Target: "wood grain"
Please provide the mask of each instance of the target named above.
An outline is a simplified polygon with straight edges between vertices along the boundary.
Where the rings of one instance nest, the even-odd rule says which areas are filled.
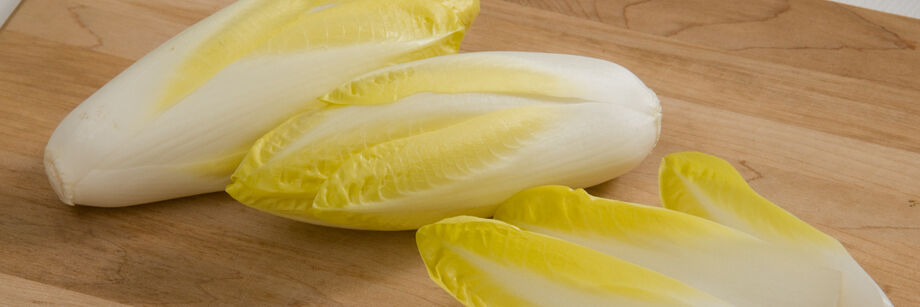
[[[920,30],[915,19],[858,8],[828,1],[800,0],[740,0],[722,1],[700,0],[571,0],[567,1],[545,0],[504,0],[571,16],[601,22],[609,25],[695,44],[758,60],[795,66],[850,77],[916,89],[920,89],[920,72],[911,65],[896,65],[900,63],[915,63],[920,61],[920,53],[916,50],[920,35]]]
[[[105,300],[95,297],[59,288],[9,275],[0,274],[0,293],[5,305],[54,305],[66,302],[71,306],[125,306],[125,305]]]
[[[592,188],[592,193],[629,201],[658,205],[656,174],[659,159],[669,152],[693,150],[716,154],[731,161],[761,194],[841,241],[890,296],[896,306],[920,306],[920,173],[920,53],[915,49],[920,36],[920,21],[817,0],[767,1],[656,0],[636,1],[549,0],[484,0],[480,16],[464,42],[463,51],[522,50],[578,54],[611,60],[631,69],[661,96],[664,111],[663,132],[659,146],[639,168],[623,177]],[[132,0],[26,0],[0,35],[0,243],[0,296],[18,303],[50,302],[97,305],[113,302],[135,305],[185,305],[244,304],[429,306],[458,304],[428,279],[415,248],[412,232],[362,232],[318,227],[261,214],[217,193],[122,209],[68,207],[58,202],[46,181],[41,162],[43,146],[59,121],[75,106],[128,65],[176,33],[227,4],[231,0],[158,1]]]

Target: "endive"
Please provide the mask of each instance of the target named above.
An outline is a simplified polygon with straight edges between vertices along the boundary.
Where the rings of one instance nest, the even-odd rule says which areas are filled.
[[[602,183],[633,168],[647,155],[658,139],[660,108],[656,95],[624,67],[602,60],[569,55],[511,52],[484,52],[443,56],[389,67],[359,77],[322,97],[327,107],[292,118],[257,141],[234,175],[226,191],[242,203],[274,214],[311,223],[361,229],[391,230],[412,229],[455,215],[491,216],[497,204],[521,189],[543,184],[562,184],[581,187]]]
[[[419,250],[432,279],[466,306],[727,306],[731,305],[712,296],[666,276],[636,265],[566,241],[526,231],[499,221],[463,216],[444,220],[421,228],[416,235]]]
[[[842,272],[842,284],[840,306],[893,306],[889,300],[873,280],[855,261],[838,241],[814,228],[762,197],[749,187],[743,178],[729,163],[714,156],[693,152],[670,154],[663,159],[659,173],[661,199],[665,207],[711,220],[736,229],[790,250],[790,255],[805,261],[822,264]]]
[[[296,113],[322,107],[316,98],[360,74],[393,64],[455,52],[467,28],[478,11],[478,0],[240,0],[196,24],[143,57],[91,96],[66,117],[53,134],[45,151],[46,171],[55,190],[64,203],[100,206],[123,206],[221,190],[251,144],[262,135]]]
[[[705,219],[671,210],[593,197],[581,189],[575,190],[560,186],[545,186],[522,191],[499,206],[495,218],[529,231],[540,233],[581,245],[647,268],[666,275],[737,306],[836,306],[840,290],[840,273],[811,262],[802,262],[786,255],[795,252],[781,246],[776,246],[747,234]]]

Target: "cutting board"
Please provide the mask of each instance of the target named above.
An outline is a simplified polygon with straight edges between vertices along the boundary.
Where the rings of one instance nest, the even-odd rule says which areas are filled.
[[[661,96],[664,114],[661,140],[649,158],[630,174],[589,189],[595,195],[659,206],[655,172],[663,154],[689,150],[706,152],[728,159],[762,195],[841,241],[898,306],[920,306],[920,68],[920,21],[819,0],[652,0],[648,1],[538,0],[483,0],[481,13],[464,42],[463,51],[516,50],[568,53],[608,59],[628,67]],[[0,302],[157,305],[162,304],[255,304],[383,306],[458,305],[429,279],[414,246],[414,232],[370,232],[325,228],[278,218],[247,208],[221,192],[120,209],[69,207],[59,202],[47,182],[42,165],[43,147],[56,125],[74,107],[135,60],[181,30],[231,2],[227,0],[26,0],[0,32]]]

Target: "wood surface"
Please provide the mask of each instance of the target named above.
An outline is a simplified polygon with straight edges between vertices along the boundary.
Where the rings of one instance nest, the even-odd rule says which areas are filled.
[[[647,161],[628,175],[590,189],[595,194],[623,200],[658,205],[656,174],[659,159],[667,153],[690,150],[712,153],[731,161],[761,194],[841,241],[898,306],[920,306],[920,69],[920,21],[818,0],[506,0],[483,0],[482,11],[461,47],[464,51],[517,50],[567,53],[604,58],[627,66],[660,95],[664,111],[662,139]],[[48,184],[41,164],[43,148],[55,126],[69,111],[131,63],[173,35],[231,2],[227,0],[26,0],[0,32],[0,305],[63,303],[95,306],[119,303],[134,305],[176,305],[255,304],[381,306],[458,305],[454,300],[429,280],[415,249],[413,232],[363,232],[319,227],[275,217],[246,208],[220,192],[122,209],[70,207],[59,202]]]

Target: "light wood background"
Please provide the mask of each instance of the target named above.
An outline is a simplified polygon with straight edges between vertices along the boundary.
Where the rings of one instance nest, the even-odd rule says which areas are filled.
[[[568,53],[604,58],[627,66],[661,96],[664,112],[662,140],[649,159],[631,174],[590,189],[595,195],[657,205],[656,171],[660,157],[669,152],[697,150],[725,157],[740,169],[756,190],[813,225],[839,239],[899,306],[920,306],[920,76],[920,21],[817,0],[506,0],[483,0],[482,12],[464,42],[463,51],[518,50]],[[0,33],[0,303],[69,303],[95,306],[118,303],[135,305],[252,304],[387,306],[458,305],[428,278],[415,249],[413,232],[362,232],[319,227],[277,218],[247,208],[218,193],[122,209],[69,207],[59,203],[45,178],[41,162],[43,147],[55,126],[70,110],[132,62],[179,31],[231,2],[218,0],[26,0]]]

